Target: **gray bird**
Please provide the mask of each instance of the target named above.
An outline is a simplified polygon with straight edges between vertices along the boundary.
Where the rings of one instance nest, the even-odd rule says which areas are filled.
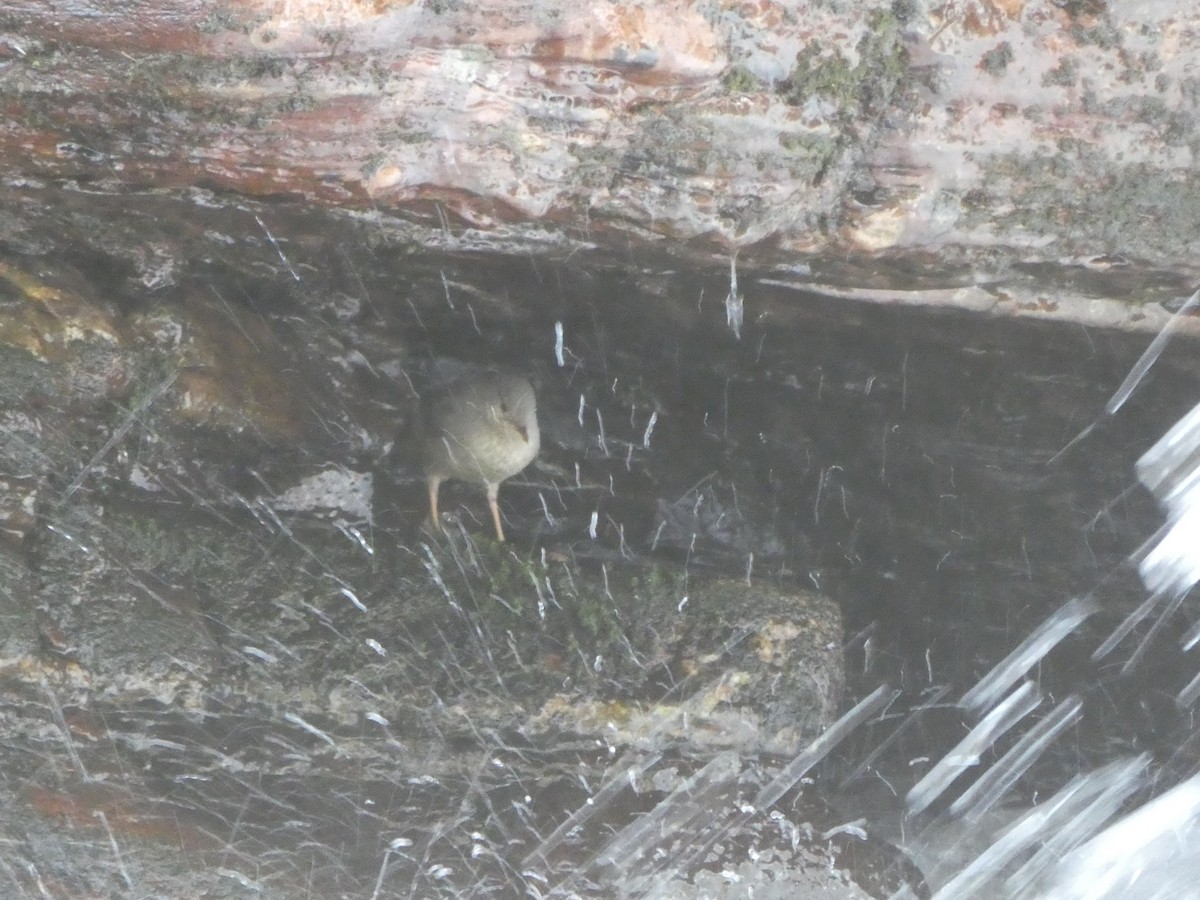
[[[455,479],[484,484],[498,540],[505,541],[497,500],[500,483],[524,469],[539,453],[540,437],[536,414],[536,398],[532,387],[526,379],[510,374],[487,372],[460,377],[439,390],[422,407],[418,449],[422,471],[427,479],[432,520],[439,529],[438,494],[441,482]]]

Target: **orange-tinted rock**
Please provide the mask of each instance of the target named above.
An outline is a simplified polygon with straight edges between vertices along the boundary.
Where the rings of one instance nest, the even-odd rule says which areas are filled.
[[[35,784],[24,789],[24,800],[42,816],[55,819],[69,827],[95,831],[100,835],[165,843],[187,851],[196,851],[216,847],[216,841],[196,828],[179,820],[178,813],[172,805],[146,800],[120,788],[94,783],[77,783],[68,790],[56,790]]]
[[[295,372],[288,378],[291,361],[267,321],[240,308],[193,292],[180,306],[163,306],[135,320],[134,327],[139,335],[168,349],[179,369],[172,393],[178,400],[172,411],[184,421],[234,432],[247,431],[269,442],[294,440],[304,432],[304,407],[297,390],[301,380]]]
[[[629,68],[632,72],[640,70],[652,80],[661,82],[685,78],[710,77],[718,74],[725,64],[718,36],[712,27],[692,4],[681,2],[633,2],[615,3],[600,0],[576,9],[566,10],[554,36],[541,39],[533,55]]]
[[[78,278],[79,290],[57,284],[0,260],[0,302],[8,307],[0,318],[0,343],[24,349],[40,359],[61,358],[70,344],[97,340],[114,345],[120,342],[119,327]],[[70,275],[60,270],[55,279],[60,281]]]

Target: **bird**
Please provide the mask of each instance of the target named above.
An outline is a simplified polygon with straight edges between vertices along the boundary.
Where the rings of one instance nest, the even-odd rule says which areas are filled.
[[[451,479],[484,484],[498,542],[505,541],[498,505],[498,492],[501,482],[523,470],[539,454],[540,436],[536,413],[536,395],[529,381],[518,375],[488,370],[460,376],[437,390],[421,407],[418,446],[421,468],[427,482],[431,517],[435,527],[441,530],[438,508],[439,485]]]

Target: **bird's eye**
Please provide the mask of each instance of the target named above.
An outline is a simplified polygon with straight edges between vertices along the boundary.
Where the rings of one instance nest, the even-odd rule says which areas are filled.
[[[501,411],[503,414],[507,414],[509,412],[508,405],[505,401],[502,401],[500,405]]]

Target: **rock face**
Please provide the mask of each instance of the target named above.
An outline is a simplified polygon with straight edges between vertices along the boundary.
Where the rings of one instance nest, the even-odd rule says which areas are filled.
[[[954,409],[936,358],[958,348],[952,328],[928,342],[891,322],[870,365],[824,341],[848,297],[1156,329],[1196,271],[1197,31],[1193,4],[980,0],[858,3],[293,0],[103,4],[14,0],[0,15],[0,673],[5,692],[1,836],[21,861],[0,869],[13,896],[154,893],[166,896],[462,895],[465,890],[585,891],[640,863],[639,892],[684,896],[667,884],[712,847],[695,882],[796,876],[846,830],[809,808],[799,785],[750,824],[745,802],[840,711],[841,615],[821,586],[826,570],[888,555],[944,461],[979,421],[1007,429],[1023,392],[1077,430],[1108,374],[1142,349],[1093,339],[1068,394],[1047,389],[1066,335],[1031,358],[965,334],[957,366],[991,384],[974,362],[1021,372],[1020,390]],[[508,504],[522,553],[477,543],[470,495],[446,544],[424,535],[398,450],[415,395],[447,358],[515,366],[538,381],[548,449]],[[939,570],[977,526],[945,490],[946,517],[922,547]],[[1054,432],[1001,450],[1040,465],[1069,438]],[[937,414],[901,428],[910,394]],[[896,553],[881,582],[915,564]],[[985,427],[979,458],[996,456]]]
[[[449,522],[447,537],[420,530],[424,498],[412,460],[386,453],[409,408],[397,386],[429,365],[407,359],[394,319],[345,322],[346,297],[304,317],[267,315],[253,303],[228,303],[237,281],[129,307],[69,269],[0,268],[7,327],[0,335],[0,548],[4,769],[19,779],[4,791],[0,833],[20,844],[24,868],[9,879],[14,896],[50,882],[59,897],[142,888],[167,896],[201,896],[232,880],[229,896],[360,893],[461,895],[476,887],[515,892],[525,884],[613,878],[607,853],[628,853],[627,871],[670,880],[637,862],[650,849],[683,861],[693,829],[716,814],[765,853],[762,879],[815,887],[831,880],[803,873],[828,845],[782,837],[774,820],[736,823],[741,797],[772,777],[771,754],[796,755],[839,715],[843,686],[841,612],[829,598],[772,575],[704,573],[627,548],[622,525],[602,524],[597,542],[571,539],[543,503],[547,531],[531,542],[529,529],[543,514],[528,506],[511,544],[495,544],[466,517]],[[542,489],[577,539],[612,450],[629,440],[614,420],[603,457],[578,452],[574,512],[556,498],[573,489],[550,467],[548,484],[511,489],[531,500]],[[443,263],[410,298],[413,320],[434,325],[449,284],[467,288]],[[642,838],[628,816],[669,800],[661,834]],[[369,809],[372,823],[348,847],[336,834],[354,808]],[[229,831],[224,822],[249,788],[267,805]],[[490,330],[500,318],[479,286],[461,298]],[[442,854],[392,852],[433,843],[446,815],[460,819]],[[567,431],[558,392],[543,384],[549,434]],[[220,856],[232,848],[248,860],[269,846],[286,863],[227,866]],[[314,881],[296,838],[337,861]],[[478,787],[502,812],[462,815]],[[692,543],[729,542],[727,532],[696,523]],[[471,511],[471,492],[449,485],[445,505]],[[562,840],[543,841],[571,811],[580,825]],[[579,777],[612,786],[599,797],[580,789]],[[84,850],[66,857],[61,828]],[[489,862],[461,864],[487,846]],[[406,462],[416,488],[405,496]],[[522,824],[515,803],[538,820]],[[840,896],[862,896],[839,881]],[[485,771],[503,758],[503,776]],[[527,855],[526,875],[511,871]],[[797,788],[788,803],[808,803]]]
[[[410,3],[343,0],[209,4],[181,0],[147,11],[64,3],[51,16],[40,2],[11,3],[0,26],[0,84],[6,100],[0,135],[0,174],[6,186],[0,241],[33,252],[76,241],[133,267],[146,285],[168,285],[191,260],[227,254],[230,233],[212,207],[246,207],[235,198],[298,198],[324,208],[376,217],[379,233],[432,243],[471,229],[491,248],[542,246],[548,240],[623,246],[629,237],[682,240],[703,256],[804,260],[818,268],[851,255],[878,259],[870,277],[849,275],[856,284],[901,285],[912,254],[940,285],[1010,279],[1016,267],[1040,263],[1084,272],[1139,264],[1191,278],[1198,247],[1194,167],[1200,87],[1189,67],[1200,39],[1200,15],[1191,3],[1125,4],[1039,0],[967,0],[939,5],[910,1],[799,5],[771,2],[607,2]],[[266,242],[311,239],[302,224],[275,219],[252,231]]]

